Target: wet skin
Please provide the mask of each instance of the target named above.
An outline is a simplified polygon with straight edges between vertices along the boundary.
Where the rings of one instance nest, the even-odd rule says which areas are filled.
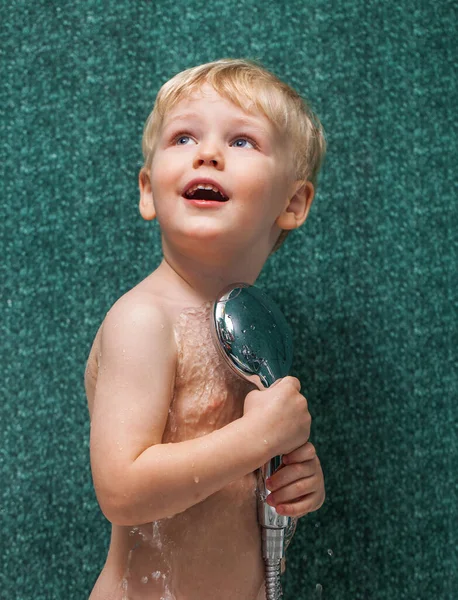
[[[169,519],[133,527],[112,526],[111,544],[106,564],[92,593],[90,600],[158,600],[162,598],[177,600],[204,600],[208,598],[251,600],[257,598],[263,582],[263,564],[261,558],[260,532],[256,517],[255,474],[249,474],[187,510]],[[210,335],[210,302],[194,309],[171,307],[175,325],[177,366],[173,397],[163,438],[164,443],[177,442],[202,436],[242,416],[245,395],[252,389],[251,385],[236,377],[221,360],[213,345]],[[90,353],[88,369],[92,374],[87,390],[89,410],[92,415],[99,349],[100,331]],[[196,488],[199,484],[197,464],[194,479]]]
[[[160,521],[151,524],[150,500],[158,506],[159,483],[147,493],[150,479],[141,465],[153,466],[147,457],[162,455],[162,465],[169,464],[164,453],[148,453],[158,445],[167,452],[166,445],[193,440],[230,425],[242,416],[249,385],[236,379],[214,349],[210,335],[208,304],[203,304],[235,280],[254,283],[281,230],[301,226],[307,215],[313,195],[304,196],[303,184],[292,177],[289,144],[262,114],[245,112],[205,87],[202,93],[179,102],[166,117],[150,171],[142,170],[140,181],[140,212],[146,221],[157,217],[161,229],[164,264],[121,299],[125,306],[157,306],[174,332],[173,352],[177,371],[169,378],[168,359],[172,353],[159,344],[151,355],[135,348],[137,340],[129,340],[132,356],[114,358],[128,374],[136,371],[130,367],[138,359],[142,376],[129,378],[115,368],[107,373],[101,351],[106,329],[102,323],[91,350],[85,379],[91,423],[91,459],[98,498],[109,504],[121,477],[132,472],[132,463],[143,476],[136,480],[141,499],[148,497],[148,504],[132,503],[147,516],[138,526],[130,516],[119,521],[130,525],[113,524],[111,543],[106,563],[91,595],[91,600],[264,600],[260,534],[256,513],[255,478],[252,471],[270,457],[257,461],[258,451],[250,436],[259,419],[250,422],[250,429],[242,441],[249,440],[250,450],[242,443],[243,457],[235,453],[238,466],[250,457],[250,467],[212,494],[193,504],[168,513],[160,505]],[[224,191],[228,201],[208,203],[186,197],[186,190],[196,181],[211,181]],[[290,444],[293,429],[296,448],[306,442],[305,408],[297,413],[285,438]],[[137,406],[134,435],[123,420],[131,408],[132,388]],[[161,379],[160,394],[154,396],[155,381],[148,381],[150,364],[155,379]],[[177,494],[169,494],[166,505],[177,504]],[[198,464],[194,475],[195,490],[199,489]],[[296,393],[290,386],[291,408]],[[213,482],[222,476],[212,470]],[[160,331],[155,330],[152,339],[160,339]],[[276,448],[275,454],[293,451]],[[222,472],[230,472],[220,459]]]

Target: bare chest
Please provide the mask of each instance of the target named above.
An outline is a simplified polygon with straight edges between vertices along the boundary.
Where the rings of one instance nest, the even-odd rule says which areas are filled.
[[[210,328],[211,304],[207,303],[201,307],[183,310],[178,319],[175,328],[178,356],[174,391],[164,436],[164,442],[180,441],[199,437],[220,428],[242,416],[245,396],[253,387],[235,375],[224,362],[214,346]]]

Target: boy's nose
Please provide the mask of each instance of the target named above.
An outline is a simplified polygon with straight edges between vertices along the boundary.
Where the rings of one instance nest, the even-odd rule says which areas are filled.
[[[195,156],[193,162],[193,167],[196,168],[203,165],[215,167],[216,169],[220,170],[224,168],[224,159],[223,154],[217,146],[216,144],[199,144],[196,149]]]

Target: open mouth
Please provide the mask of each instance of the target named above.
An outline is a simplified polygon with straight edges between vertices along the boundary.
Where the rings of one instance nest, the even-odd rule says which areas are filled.
[[[212,201],[225,202],[229,199],[225,194],[214,185],[208,184],[203,183],[194,185],[184,192],[183,196],[189,200],[203,200]]]

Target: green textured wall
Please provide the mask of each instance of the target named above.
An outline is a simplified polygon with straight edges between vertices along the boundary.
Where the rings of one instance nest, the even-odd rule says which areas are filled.
[[[303,519],[291,548],[284,600],[455,600],[458,596],[457,557],[457,377],[456,370],[457,262],[456,9],[455,2],[347,0],[217,0],[211,3],[194,0],[56,2],[15,0],[1,3],[1,206],[1,417],[0,594],[1,599],[66,600],[86,598],[106,556],[109,529],[98,508],[91,484],[88,451],[89,426],[83,387],[84,364],[96,329],[113,301],[157,266],[160,253],[158,226],[142,221],[137,210],[137,173],[141,162],[140,143],[142,127],[160,84],[181,69],[223,56],[257,58],[309,98],[327,129],[329,151],[316,201],[308,221],[269,262],[259,282],[281,305],[295,330],[295,374],[301,378],[314,418],[313,439],[323,460],[328,498],[320,512]]]

